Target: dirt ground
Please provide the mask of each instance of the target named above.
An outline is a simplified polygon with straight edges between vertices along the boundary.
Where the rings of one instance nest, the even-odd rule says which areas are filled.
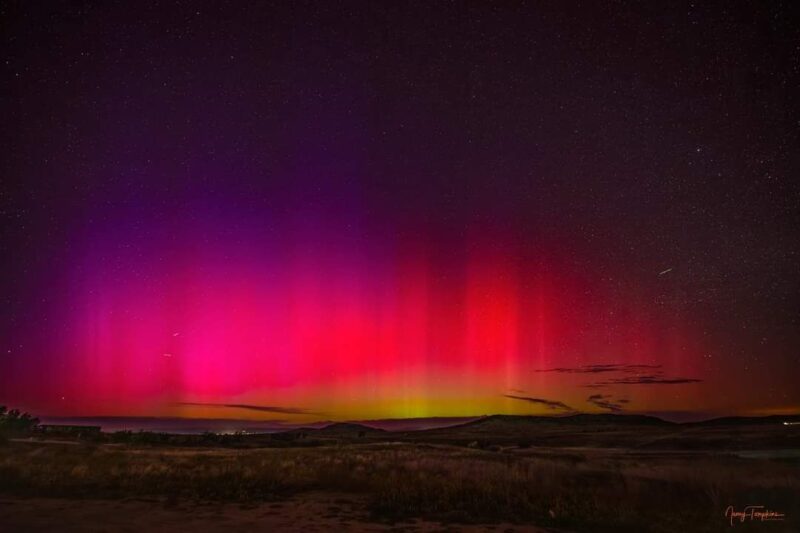
[[[364,508],[363,502],[351,495],[313,493],[285,501],[251,504],[170,502],[156,499],[99,500],[42,499],[0,499],[0,533],[51,532],[76,533],[80,532],[107,533],[171,532],[213,533],[218,532],[331,532],[442,532],[542,533],[556,530],[509,524],[473,525],[455,525],[418,521],[391,524],[372,521]]]

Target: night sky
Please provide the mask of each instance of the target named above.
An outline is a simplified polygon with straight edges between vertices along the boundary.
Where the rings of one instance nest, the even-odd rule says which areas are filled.
[[[2,98],[0,402],[47,416],[163,416],[251,418],[296,421],[474,415],[501,413],[637,412],[682,419],[725,414],[753,415],[800,412],[799,141],[800,33],[786,2],[674,4],[421,2],[140,3],[15,1],[2,3]]]

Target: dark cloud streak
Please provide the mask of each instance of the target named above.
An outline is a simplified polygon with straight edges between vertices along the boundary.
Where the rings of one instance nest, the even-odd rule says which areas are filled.
[[[696,383],[703,382],[699,379],[684,377],[673,377],[665,375],[660,364],[640,364],[611,363],[607,364],[595,364],[572,367],[560,367],[536,370],[536,372],[549,372],[567,374],[595,374],[614,373],[622,376],[584,384],[584,388],[599,388],[620,385],[675,385]]]
[[[595,364],[591,365],[583,365],[576,367],[559,367],[548,369],[544,369],[536,370],[536,372],[549,372],[575,374],[585,374],[608,373],[618,372],[619,373],[636,373],[642,371],[658,370],[662,368],[662,365],[634,364]]]
[[[672,378],[668,378],[661,376],[647,375],[649,376],[635,376],[631,377],[615,378],[605,381],[597,382],[585,385],[585,387],[593,388],[620,385],[677,385],[684,384],[699,383],[704,381],[700,379],[680,377]]]
[[[614,400],[611,395],[595,394],[587,397],[587,402],[600,408],[615,412],[622,412],[624,409],[623,405],[629,403],[629,399],[622,399]]]
[[[506,398],[514,399],[544,406],[551,410],[559,410],[572,411],[574,410],[563,402],[539,398],[506,394]]]
[[[264,406],[260,405],[244,404],[209,403],[191,402],[178,402],[178,405],[187,406],[210,407],[251,410],[253,411],[286,414],[307,415],[318,415],[321,413],[316,413],[305,409],[293,407]]]

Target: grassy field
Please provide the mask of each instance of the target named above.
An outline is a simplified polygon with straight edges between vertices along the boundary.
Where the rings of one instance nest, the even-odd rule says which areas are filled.
[[[492,446],[488,448],[407,442],[352,442],[310,447],[257,448],[253,449],[159,446],[81,442],[61,443],[34,441],[10,441],[0,448],[0,497],[17,499],[40,498],[120,500],[134,498],[155,498],[166,506],[190,502],[232,502],[248,505],[302,498],[306,494],[353,494],[369,520],[385,523],[420,518],[446,524],[532,524],[572,531],[720,531],[732,528],[724,516],[725,508],[759,504],[787,514],[785,522],[735,524],[739,530],[799,531],[800,467],[796,460],[753,459],[709,452],[635,451],[616,448],[552,448],[521,446]]]

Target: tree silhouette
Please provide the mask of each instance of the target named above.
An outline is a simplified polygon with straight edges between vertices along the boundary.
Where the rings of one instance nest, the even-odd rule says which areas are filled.
[[[9,434],[26,434],[33,430],[38,425],[39,420],[27,413],[24,413],[16,409],[8,410],[6,406],[0,406],[0,433]]]

